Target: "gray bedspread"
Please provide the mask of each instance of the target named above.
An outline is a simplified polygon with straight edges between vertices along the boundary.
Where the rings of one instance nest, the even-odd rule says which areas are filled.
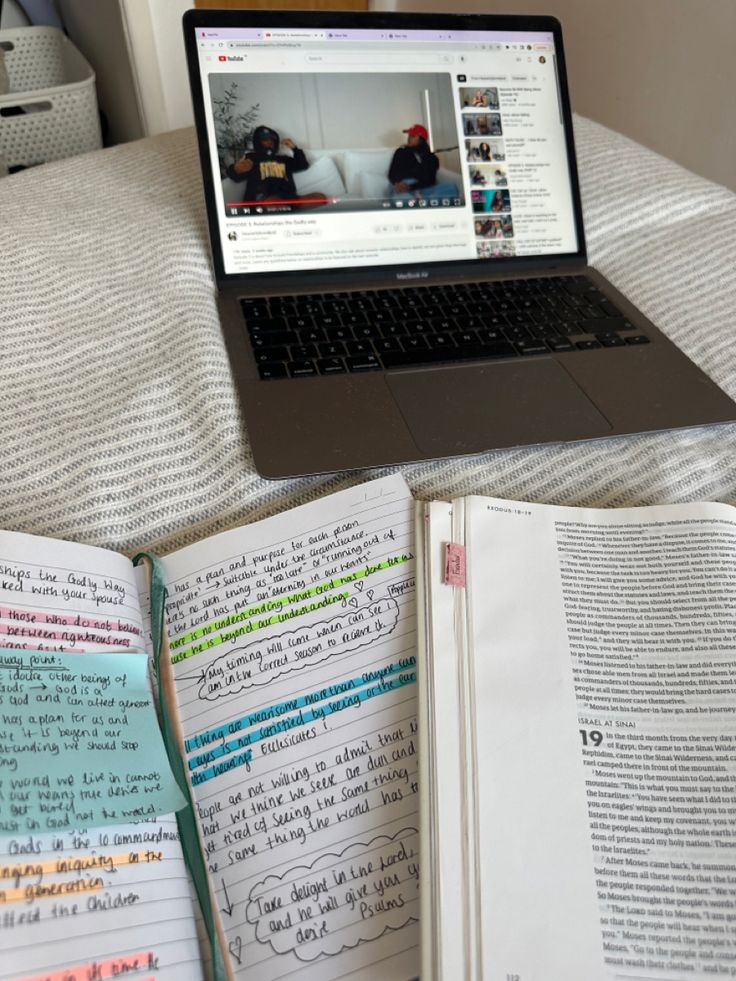
[[[348,473],[279,482],[264,481],[254,470],[219,329],[193,129],[180,131],[45,166],[0,180],[0,324],[2,379],[0,402],[0,527],[112,547],[128,552],[144,546],[166,551],[236,524],[255,519],[384,472]],[[736,302],[736,195],[589,121],[577,118],[576,135],[590,259],[723,388],[736,398],[735,308]],[[529,501],[610,506],[707,499],[736,503],[736,425],[577,444],[515,450],[400,468],[418,499],[478,493]]]

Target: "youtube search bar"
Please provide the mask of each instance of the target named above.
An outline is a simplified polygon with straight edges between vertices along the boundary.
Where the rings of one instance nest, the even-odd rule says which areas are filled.
[[[394,53],[383,52],[357,51],[353,50],[331,53],[323,53],[309,52],[305,53],[304,59],[308,64],[328,66],[342,64],[362,64],[374,66],[387,65],[416,65],[451,64],[455,61],[454,55],[444,54],[414,54],[403,51]]]

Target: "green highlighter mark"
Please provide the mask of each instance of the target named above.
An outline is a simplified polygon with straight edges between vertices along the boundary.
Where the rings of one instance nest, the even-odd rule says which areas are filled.
[[[326,582],[303,589],[277,600],[269,600],[239,612],[217,620],[185,634],[170,642],[170,649],[178,652],[171,655],[171,663],[177,663],[220,644],[262,628],[279,624],[347,599],[349,594],[344,592],[330,597],[325,594],[384,570],[410,561],[411,556],[401,554],[380,563],[372,564],[341,577],[334,577]],[[316,596],[322,597],[318,602],[310,602],[294,610],[282,612],[283,607],[303,602]],[[263,617],[274,609],[279,611],[267,617]],[[251,622],[254,617],[261,617],[255,625]],[[244,624],[232,630],[225,629],[238,624]]]

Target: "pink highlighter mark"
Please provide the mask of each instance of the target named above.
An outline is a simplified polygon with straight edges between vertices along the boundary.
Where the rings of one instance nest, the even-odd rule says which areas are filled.
[[[89,644],[105,646],[130,646],[131,642],[130,637],[117,638],[112,636],[66,630],[61,632],[51,630],[46,627],[25,625],[20,626],[0,624],[0,636],[6,636],[16,638],[49,640],[67,644],[72,647],[81,644]]]
[[[110,978],[117,977],[123,974],[129,977],[132,972],[143,971],[149,971],[153,968],[158,966],[158,959],[151,951],[114,958],[106,961],[94,961],[52,972],[38,975],[19,977],[11,981],[87,981],[92,978],[96,981],[105,981]],[[155,981],[155,977],[151,975],[139,981]]]
[[[466,584],[466,551],[464,546],[454,543],[447,543],[445,555],[444,583],[448,585],[464,588]]]
[[[142,631],[134,625],[114,617],[102,618],[75,613],[70,615],[58,613],[47,613],[43,611],[22,610],[0,606],[0,618],[11,620],[15,623],[36,624],[34,623],[52,624],[57,626],[117,632],[131,633],[137,636],[141,635]]]

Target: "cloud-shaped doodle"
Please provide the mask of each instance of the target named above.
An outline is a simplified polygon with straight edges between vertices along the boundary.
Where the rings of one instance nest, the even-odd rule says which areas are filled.
[[[342,852],[322,854],[312,865],[292,868],[282,876],[269,876],[252,888],[246,910],[247,921],[256,926],[256,938],[280,954],[292,951],[301,961],[312,961],[321,956],[334,956],[359,944],[376,940],[389,931],[395,931],[418,921],[419,909],[418,832],[408,826],[392,837],[381,835],[366,843],[354,843]]]
[[[268,684],[280,676],[317,664],[332,656],[345,654],[390,634],[395,629],[399,616],[399,606],[393,598],[383,598],[374,600],[362,606],[348,606],[339,616],[306,625],[279,635],[257,640],[221,655],[205,668],[200,679],[199,699],[214,700],[254,687]]]

